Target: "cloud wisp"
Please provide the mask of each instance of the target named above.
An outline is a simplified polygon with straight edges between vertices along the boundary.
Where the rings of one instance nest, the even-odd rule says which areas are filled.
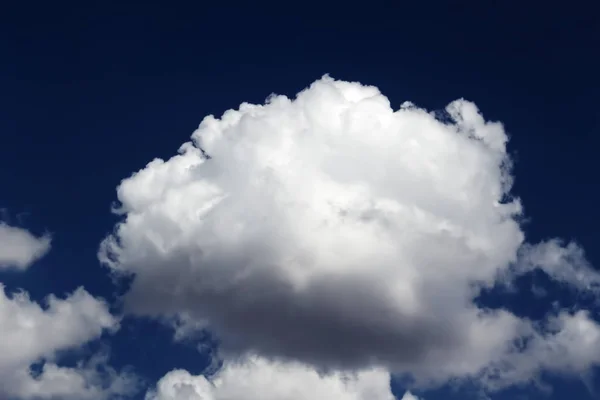
[[[7,269],[25,270],[36,261],[42,257],[50,250],[51,244],[51,239],[48,235],[40,237],[36,237],[27,230],[9,225],[0,221],[0,270]]]

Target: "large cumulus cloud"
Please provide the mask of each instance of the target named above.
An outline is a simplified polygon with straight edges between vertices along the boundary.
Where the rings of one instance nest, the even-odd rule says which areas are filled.
[[[209,327],[219,336],[225,354],[255,353],[268,358],[297,360],[320,368],[349,369],[380,367],[411,375],[419,383],[441,383],[452,378],[476,377],[493,388],[532,378],[543,369],[560,369],[565,362],[552,344],[558,341],[570,355],[570,346],[578,346],[582,358],[572,362],[585,369],[600,362],[597,340],[577,341],[578,334],[594,337],[600,329],[590,315],[567,313],[551,317],[555,329],[518,317],[506,310],[487,310],[473,302],[483,288],[538,268],[579,290],[598,289],[598,273],[587,264],[579,247],[553,240],[537,245],[527,244],[519,223],[523,211],[520,201],[510,194],[513,177],[506,146],[508,138],[502,123],[486,121],[473,103],[460,99],[449,104],[443,113],[431,113],[407,102],[395,111],[377,88],[323,77],[293,99],[272,95],[264,105],[244,104],[218,118],[207,116],[177,155],[166,161],[157,158],[118,186],[119,210],[125,218],[101,246],[100,259],[117,272],[136,276],[124,302],[129,313],[180,318],[198,328]]]

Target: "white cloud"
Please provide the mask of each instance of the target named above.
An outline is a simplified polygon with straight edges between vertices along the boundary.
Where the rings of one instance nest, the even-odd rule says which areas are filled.
[[[4,223],[0,222],[0,269],[7,268],[12,268],[20,270],[24,270],[48,252],[51,244],[51,238],[48,236],[36,237],[26,230],[16,227],[10,226]]]
[[[308,400],[319,399],[342,400],[394,400],[390,387],[390,375],[384,371],[375,369],[351,374],[332,373],[328,374],[320,374],[312,368],[298,363],[285,363],[270,361],[257,357],[250,357],[243,360],[227,363],[214,377],[194,376],[183,370],[173,370],[161,379],[154,390],[147,393],[146,400],[279,400]],[[408,393],[402,400],[416,399]]]
[[[561,240],[553,239],[538,244],[534,246],[528,245],[523,246],[521,250],[521,261],[518,266],[524,272],[538,268],[542,270],[550,277],[557,281],[562,282],[576,289],[593,293],[600,293],[600,275],[586,260],[583,249],[574,243],[563,244]]]
[[[486,122],[473,103],[460,99],[447,106],[445,122],[407,102],[396,112],[377,88],[323,78],[293,99],[273,95],[265,105],[242,104],[238,110],[228,110],[219,120],[209,115],[176,156],[166,161],[157,159],[121,183],[117,193],[125,219],[101,245],[100,259],[116,271],[136,275],[126,299],[127,312],[159,316],[183,315],[189,326],[210,327],[219,336],[226,354],[253,352],[266,356],[295,360],[325,368],[358,369],[375,366],[413,375],[418,384],[441,383],[453,378],[483,377],[491,389],[522,380],[511,373],[516,368],[536,373],[542,368],[558,368],[549,346],[570,324],[549,335],[505,310],[480,310],[473,302],[481,287],[494,284],[499,277],[540,268],[555,278],[585,290],[579,278],[581,274],[598,283],[598,273],[582,263],[578,248],[553,241],[539,245],[524,244],[524,235],[518,223],[522,210],[519,200],[511,197],[512,171],[506,148],[507,136],[501,123]],[[582,352],[573,353],[582,367],[599,361],[579,358],[596,350],[594,342],[564,341],[565,346],[585,346]],[[528,351],[515,350],[515,340],[529,336]],[[497,367],[497,359],[510,366]]]
[[[401,399],[402,400],[422,400],[424,399],[420,399],[411,393],[410,392],[406,392]]]
[[[30,300],[25,292],[20,292],[9,297],[0,283],[0,398],[33,399],[103,399],[111,394],[130,392],[134,381],[127,376],[118,374],[96,358],[72,368],[60,367],[55,363],[57,354],[62,351],[78,347],[91,340],[98,338],[104,330],[117,328],[117,322],[108,311],[105,303],[89,295],[84,289],[79,289],[65,299],[49,296],[45,308]],[[32,364],[45,361],[42,371],[38,374],[31,370]],[[105,372],[99,372],[98,367],[102,367]]]
[[[546,321],[544,326],[523,339],[527,341],[525,348],[517,352],[517,348],[493,361],[480,377],[490,388],[501,388],[510,384],[527,383],[536,379],[542,371],[564,374],[569,374],[582,377],[594,367],[600,365],[600,325],[589,317],[589,313],[584,311],[574,313],[562,312],[558,315],[550,318]]]

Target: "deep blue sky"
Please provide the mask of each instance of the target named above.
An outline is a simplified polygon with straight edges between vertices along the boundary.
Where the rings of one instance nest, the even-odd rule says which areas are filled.
[[[8,210],[6,218],[39,233],[48,230],[55,236],[51,253],[25,274],[0,276],[9,288],[25,287],[37,300],[48,293],[63,293],[83,285],[93,294],[110,298],[116,290],[95,257],[98,244],[116,222],[110,211],[118,182],[155,157],[171,157],[207,114],[218,114],[243,102],[262,102],[272,91],[291,96],[327,72],[334,77],[378,86],[397,108],[405,99],[434,110],[461,96],[476,103],[487,118],[503,121],[511,137],[510,149],[515,158],[516,194],[522,198],[531,221],[526,230],[532,242],[551,235],[575,239],[584,247],[592,264],[599,265],[600,182],[597,155],[600,145],[599,76],[600,21],[593,1],[546,3],[479,1],[434,1],[419,6],[399,1],[384,6],[363,2],[354,5],[324,2],[316,7],[302,3],[202,5],[198,1],[166,6],[167,2],[32,2],[2,5],[0,29],[0,207]],[[152,383],[175,366],[199,372],[204,364],[188,346],[171,347],[169,332],[150,323],[128,322],[112,342],[115,364],[131,364]],[[579,382],[556,381],[556,390],[551,399],[590,397]]]

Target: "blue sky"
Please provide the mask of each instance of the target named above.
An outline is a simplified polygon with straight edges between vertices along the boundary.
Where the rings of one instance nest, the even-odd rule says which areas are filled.
[[[1,48],[0,190],[0,278],[7,296],[0,312],[0,332],[6,356],[0,358],[0,397],[31,398],[238,399],[239,393],[257,393],[256,399],[283,398],[287,389],[259,378],[281,363],[271,378],[298,388],[296,396],[362,399],[371,387],[371,398],[386,399],[389,372],[397,374],[391,387],[399,400],[407,389],[424,400],[477,398],[506,399],[593,399],[600,389],[600,318],[596,300],[599,288],[597,147],[599,130],[597,58],[600,25],[593,4],[525,6],[487,2],[454,1],[420,5],[206,5],[114,2],[8,5],[0,29]],[[53,293],[79,311],[68,314],[42,304]],[[341,371],[363,373],[346,389],[336,389]],[[222,379],[208,390],[197,376],[208,370]],[[523,336],[530,340],[517,355],[502,347]],[[288,96],[248,111],[240,103],[263,104],[271,93]],[[502,310],[510,316],[475,316],[473,310]],[[121,242],[109,252],[98,248],[108,236]],[[195,146],[169,162],[192,134]],[[425,111],[443,110],[452,103],[441,123]],[[229,116],[197,128],[208,114],[218,118],[231,109]],[[64,382],[53,378],[51,367],[68,371]],[[30,296],[19,304],[12,293],[23,288]],[[162,388],[156,384],[173,369],[190,372],[169,375]],[[311,373],[322,368],[333,372],[322,379]],[[477,296],[468,297],[467,288],[476,281]],[[393,114],[407,100],[416,106]],[[344,109],[344,124],[331,118]],[[388,288],[394,301],[377,295]],[[110,211],[120,201],[123,214]],[[511,171],[501,168],[508,159],[513,163]],[[146,165],[157,157],[167,163]]]

